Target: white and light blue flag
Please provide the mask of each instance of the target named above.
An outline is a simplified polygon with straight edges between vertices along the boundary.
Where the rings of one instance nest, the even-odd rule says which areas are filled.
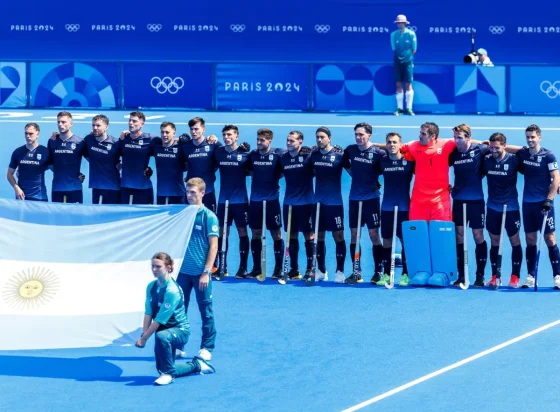
[[[133,343],[142,324],[147,284],[153,279],[150,261],[155,252],[166,252],[174,259],[176,271],[180,266],[189,240],[197,210],[197,206],[125,206],[62,204],[0,199],[0,331],[9,332],[9,338],[0,339],[0,350],[72,348],[94,347]]]

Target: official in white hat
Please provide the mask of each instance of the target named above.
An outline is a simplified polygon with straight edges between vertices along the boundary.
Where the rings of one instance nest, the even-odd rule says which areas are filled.
[[[398,15],[395,22],[399,28],[391,34],[391,44],[394,55],[394,73],[396,84],[396,88],[397,110],[394,115],[400,115],[405,114],[414,115],[412,107],[414,93],[412,87],[413,76],[414,58],[417,48],[417,37],[414,31],[405,27],[410,24],[405,15]],[[406,98],[406,112],[404,108],[405,96]],[[406,93],[403,90],[403,83],[405,83]]]

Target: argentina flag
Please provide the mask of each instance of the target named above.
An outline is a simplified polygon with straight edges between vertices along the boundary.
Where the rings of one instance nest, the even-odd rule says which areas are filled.
[[[62,204],[0,199],[0,330],[11,331],[10,339],[0,339],[0,350],[74,348],[96,347],[114,344],[132,344],[137,337],[136,333],[142,326],[146,286],[153,278],[151,271],[151,257],[158,252],[167,252],[175,260],[175,278],[182,261],[191,233],[198,206],[127,206]]]

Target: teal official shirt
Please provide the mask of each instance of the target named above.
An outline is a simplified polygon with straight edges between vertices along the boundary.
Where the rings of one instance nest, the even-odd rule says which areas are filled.
[[[153,320],[163,325],[159,329],[164,329],[168,327],[178,327],[187,331],[191,328],[186,314],[183,295],[175,281],[170,278],[164,285],[160,285],[156,279],[147,286],[146,293],[145,314],[151,316]]]
[[[395,57],[395,61],[398,61],[402,63],[408,63],[413,61],[413,51],[417,50],[417,37],[415,32],[409,29],[405,28],[406,29],[402,32],[399,30],[394,31],[391,35],[391,45],[394,52]]]
[[[205,268],[209,247],[209,237],[214,236],[219,237],[219,224],[217,216],[210,210],[204,206],[201,206],[197,213],[189,242],[179,273],[198,276],[202,274]]]

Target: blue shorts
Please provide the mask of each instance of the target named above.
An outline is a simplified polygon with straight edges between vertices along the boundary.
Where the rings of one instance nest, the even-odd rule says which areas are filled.
[[[266,230],[280,230],[282,227],[282,219],[279,199],[275,199],[266,201]],[[263,201],[250,201],[249,206],[249,225],[252,230],[262,230],[263,210]]]
[[[156,201],[158,206],[159,205],[165,205],[167,200],[168,205],[171,205],[184,204],[185,198],[184,196],[157,196]]]
[[[234,221],[236,227],[246,227],[248,224],[248,215],[249,207],[248,203],[241,203],[231,204],[231,202],[228,206],[227,226],[231,227]],[[219,224],[223,229],[224,223],[225,207],[225,203],[218,203],[218,211],[217,215],[219,220]],[[267,203],[267,209],[268,207],[268,201]],[[262,212],[261,214],[261,220],[262,218]]]
[[[392,239],[393,227],[394,211],[381,211],[381,235],[383,239]],[[397,216],[397,238],[402,239],[402,223],[409,220],[409,211],[408,210],[404,211],[398,211]]]
[[[327,205],[321,204],[320,208],[319,225],[319,232],[323,232],[327,231],[331,232],[342,231],[344,228],[344,220],[343,216],[344,210],[343,205]],[[312,209],[312,214],[313,218],[312,223],[313,231],[315,227],[316,205],[313,205]]]
[[[393,65],[395,82],[412,83],[413,79],[413,70],[414,64],[411,62],[403,63],[399,61],[394,61]]]
[[[498,211],[488,208],[487,207],[486,220],[486,228],[490,234],[494,235],[499,236],[501,231],[502,211]],[[514,211],[507,211],[506,214],[505,229],[509,238],[514,235],[518,232],[521,225],[521,217],[519,209]]]
[[[97,189],[93,188],[92,191],[92,204],[99,204],[100,196],[102,196],[102,204],[121,204],[121,194],[120,190]]]
[[[485,220],[485,204],[484,200],[468,200],[464,201],[460,200],[453,200],[452,211],[453,221],[456,226],[463,227],[463,204],[467,203],[467,223],[471,229],[483,229]]]
[[[66,203],[83,203],[83,190],[77,190],[75,191],[52,191],[51,197],[53,203],[64,203],[64,198],[66,195]]]
[[[304,205],[292,205],[291,226],[291,233],[299,232],[306,233],[311,233],[313,230],[312,220],[315,218],[315,215],[312,216],[313,210],[313,204],[306,204]],[[287,227],[289,210],[289,205],[285,204],[283,206],[283,211],[284,231],[287,231]]]
[[[132,196],[133,200],[132,204],[139,204],[141,205],[146,204],[150,205],[154,203],[154,195],[153,188],[145,189],[139,189],[127,188],[121,187],[121,204],[130,204],[130,196]]]
[[[362,201],[362,207],[361,226],[367,225],[368,229],[372,229],[379,228],[381,223],[380,220],[380,198],[374,198]],[[358,222],[359,200],[349,200],[349,220],[350,228],[353,229],[357,228]]]
[[[541,211],[543,202],[522,202],[523,224],[525,233],[529,233],[540,232],[544,216]],[[545,234],[552,233],[555,231],[554,216],[554,206],[548,211],[547,221],[545,228]]]

